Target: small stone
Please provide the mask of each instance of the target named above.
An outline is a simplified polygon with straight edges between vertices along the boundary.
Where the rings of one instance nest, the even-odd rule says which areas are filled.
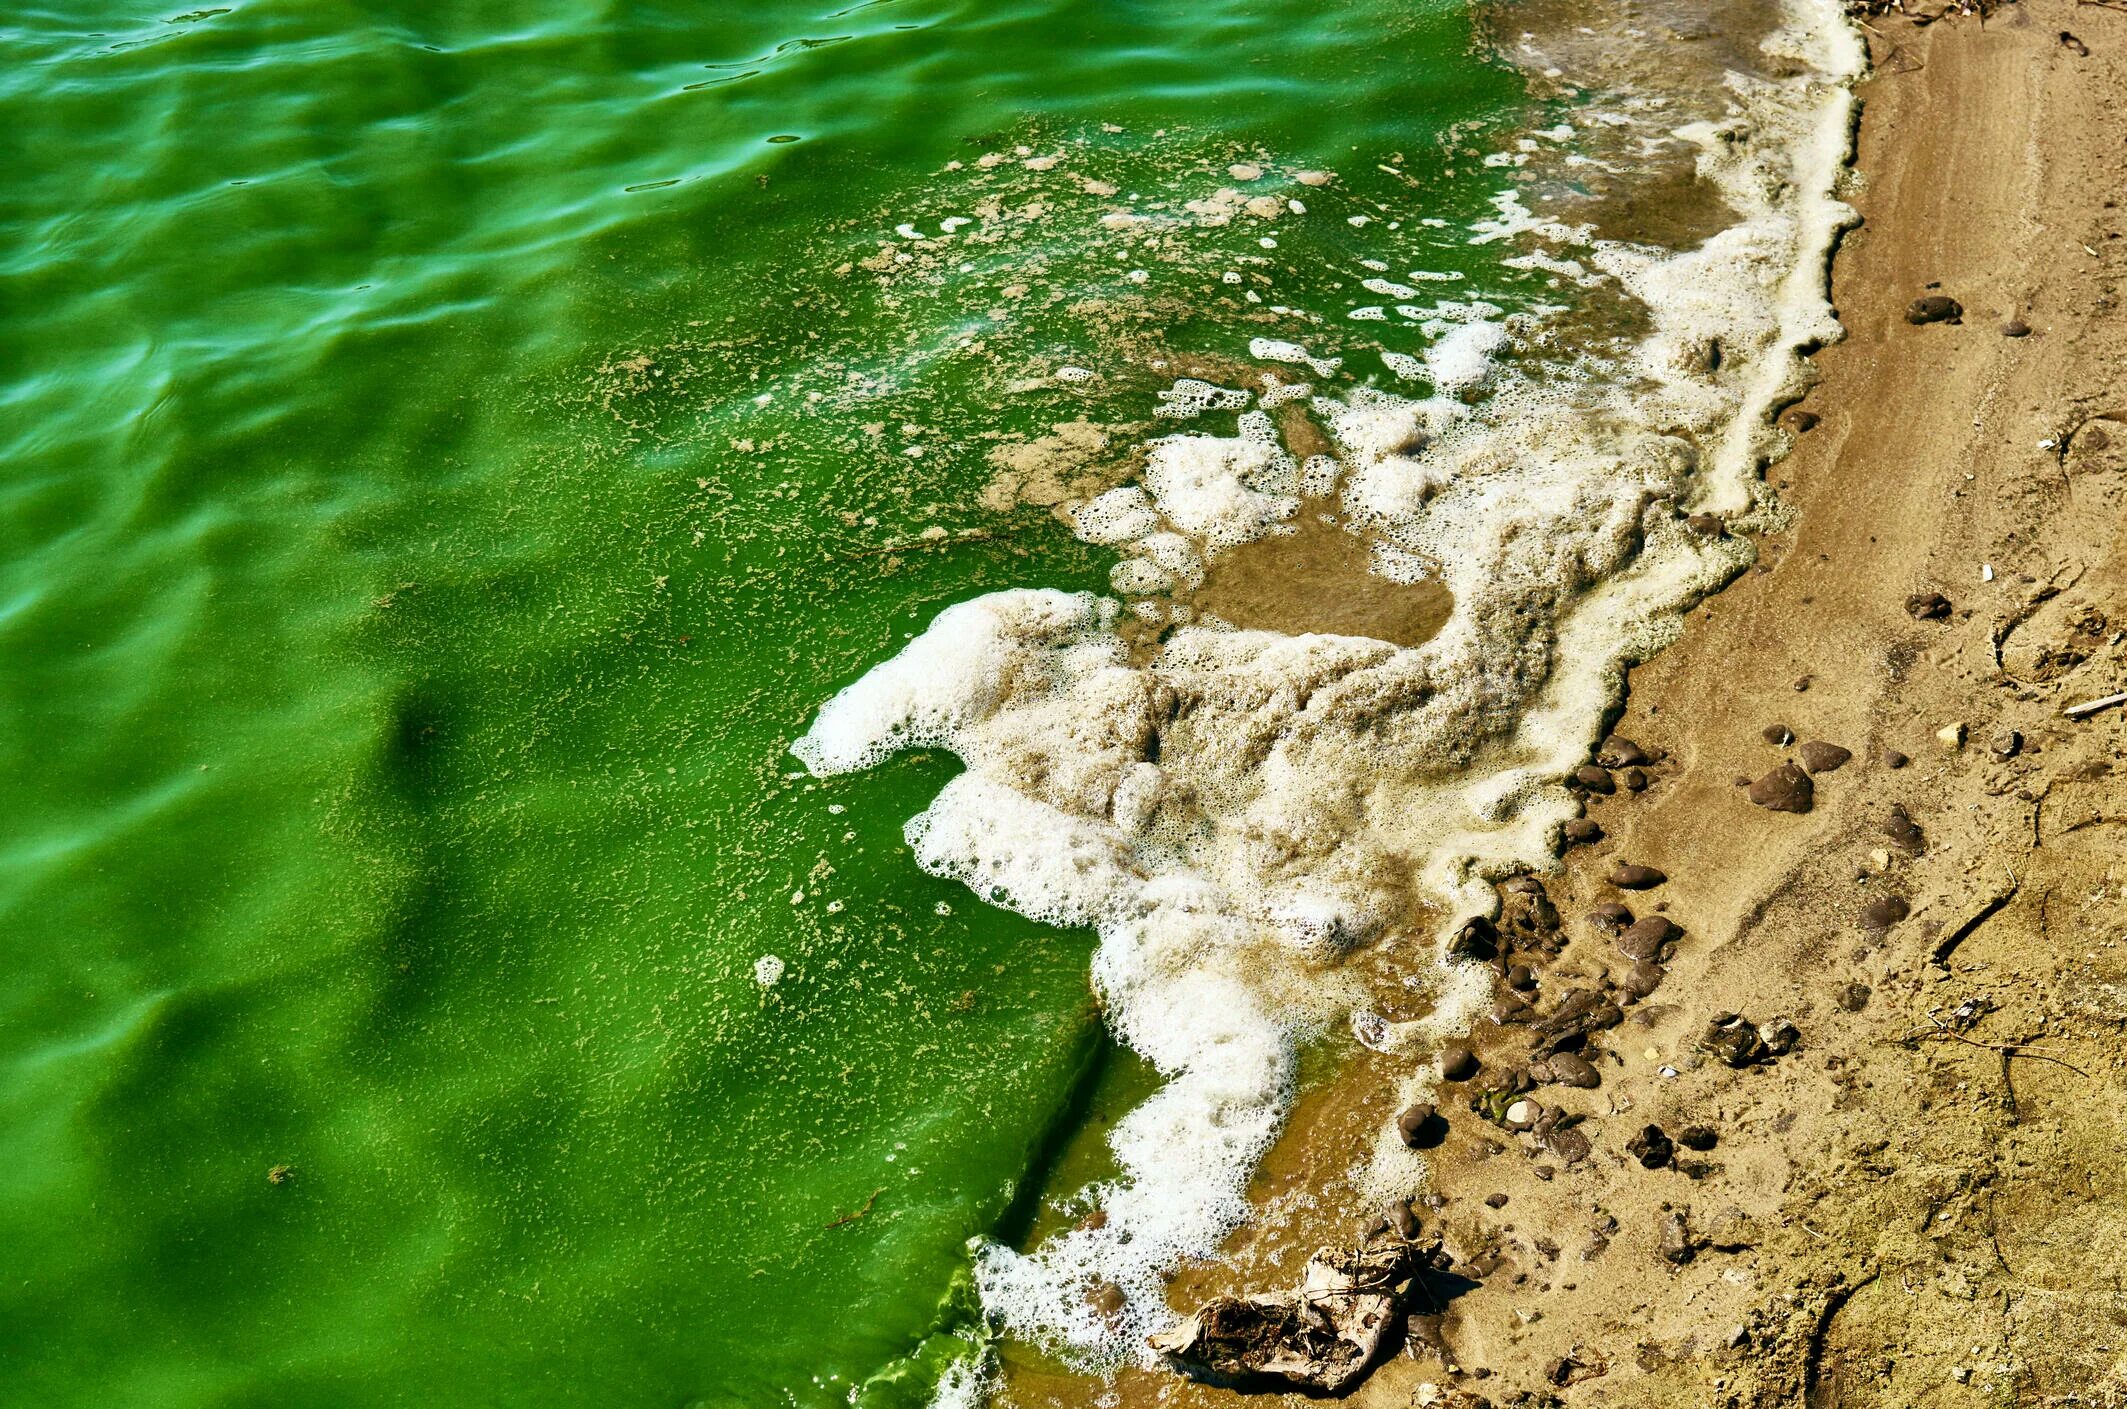
[[[1910,915],[1910,908],[1907,900],[1895,895],[1885,895],[1872,901],[1862,909],[1859,919],[1864,929],[1879,933],[1887,930]]]
[[[1397,1118],[1396,1125],[1403,1142],[1411,1149],[1425,1149],[1437,1147],[1444,1140],[1448,1126],[1431,1102],[1418,1102],[1407,1108]]]
[[[1649,961],[1635,961],[1629,965],[1618,981],[1618,991],[1629,1001],[1639,1001],[1651,996],[1659,987],[1666,974],[1659,964]]]
[[[1572,776],[1572,783],[1586,792],[1607,796],[1615,792],[1615,784],[1609,771],[1601,767],[1591,764],[1578,767]]]
[[[1294,180],[1305,186],[1314,187],[1326,186],[1333,178],[1331,173],[1317,170],[1305,170],[1294,173]]]
[[[1545,1145],[1569,1165],[1584,1161],[1591,1152],[1591,1146],[1587,1136],[1576,1126],[1555,1126],[1543,1137]]]
[[[1626,1151],[1645,1168],[1651,1170],[1663,1168],[1671,1162],[1674,1154],[1674,1144],[1658,1126],[1649,1124],[1627,1142]]]
[[[1842,1010],[1852,1013],[1858,1013],[1866,1007],[1872,995],[1872,990],[1866,985],[1856,982],[1849,982],[1839,987],[1834,994],[1835,1001]]]
[[[1110,1317],[1119,1315],[1127,1306],[1127,1297],[1120,1287],[1111,1282],[1103,1282],[1093,1289],[1087,1300],[1101,1316]]]
[[[1781,419],[1783,423],[1796,434],[1806,434],[1820,424],[1820,417],[1809,411],[1795,408],[1785,412]]]
[[[1624,770],[1619,776],[1619,780],[1628,791],[1635,793],[1642,792],[1648,787],[1650,778],[1643,768],[1632,767]]]
[[[1814,677],[1806,675],[1797,678],[1791,686],[1795,692],[1807,692],[1811,687]]]
[[[1689,1231],[1687,1220],[1681,1211],[1672,1211],[1663,1215],[1659,1225],[1658,1241],[1662,1257],[1671,1264],[1680,1266],[1689,1263],[1695,1257],[1697,1246]]]
[[[1808,814],[1813,804],[1813,785],[1810,775],[1791,762],[1784,762],[1748,786],[1748,795],[1751,802],[1768,810],[1798,814]]]
[[[1712,1128],[1702,1125],[1692,1125],[1681,1130],[1677,1137],[1677,1142],[1694,1151],[1703,1153],[1716,1147],[1718,1136]]]
[[[1766,1059],[1768,1054],[1755,1026],[1737,1014],[1718,1014],[1711,1020],[1700,1044],[1729,1067],[1742,1068]]]
[[[1574,818],[1563,824],[1562,835],[1567,842],[1573,844],[1590,844],[1600,840],[1604,834],[1599,824],[1588,818]]]
[[[1883,831],[1900,849],[1910,855],[1919,856],[1925,851],[1924,833],[1905,810],[1902,804],[1893,804],[1883,826]]]
[[[1448,942],[1447,949],[1450,957],[1481,961],[1488,961],[1496,957],[1498,950],[1498,935],[1496,927],[1490,919],[1482,916],[1472,916]]]
[[[1789,727],[1780,722],[1766,726],[1761,732],[1761,736],[1767,743],[1777,747],[1785,747],[1794,741],[1795,736]]]
[[[1699,536],[1710,539],[1721,539],[1727,536],[1725,520],[1718,515],[1707,513],[1689,515],[1685,521],[1688,528]]]
[[[2028,324],[2020,318],[2013,318],[2002,325],[2001,330],[2003,336],[2011,338],[2021,338],[2029,336],[2032,330]]]
[[[2015,757],[2022,749],[2023,739],[2020,733],[2013,729],[2003,729],[1995,734],[1989,741],[1989,753],[1998,761],[2007,761]]]
[[[1947,751],[1954,752],[1962,749],[1966,735],[1966,730],[1963,723],[1959,722],[1945,726],[1937,731],[1936,736],[1937,741]]]
[[[1906,321],[1915,326],[1937,323],[1961,323],[1962,305],[1952,298],[1938,294],[1924,296],[1913,301],[1905,315]]]
[[[1655,868],[1638,864],[1622,863],[1612,869],[1608,877],[1609,883],[1621,889],[1634,890],[1649,889],[1664,884],[1668,878],[1665,873]]]
[[[1886,748],[1880,755],[1880,760],[1886,768],[1893,770],[1904,768],[1911,761],[1907,755],[1895,749]]]
[[[1559,1052],[1548,1059],[1548,1065],[1553,1082],[1576,1089],[1594,1089],[1600,1085],[1600,1076],[1595,1067],[1577,1053]]]
[[[1407,1240],[1415,1238],[1420,1230],[1420,1220],[1408,1200],[1399,1198],[1390,1201],[1385,1211],[1386,1219],[1399,1236]]]
[[[1510,988],[1524,992],[1536,988],[1537,980],[1534,972],[1527,964],[1515,964],[1510,967],[1505,977],[1505,981]]]
[[[1480,1068],[1480,1061],[1469,1046],[1459,1043],[1451,1043],[1441,1050],[1439,1062],[1442,1079],[1452,1082],[1466,1082],[1477,1074]]]
[[[1665,916],[1651,915],[1632,924],[1619,933],[1616,940],[1617,947],[1627,958],[1638,961],[1658,961],[1662,956],[1663,950],[1682,936],[1683,930]]]
[[[1739,1208],[1727,1208],[1716,1214],[1708,1225],[1703,1242],[1718,1251],[1730,1253],[1742,1251],[1755,1246],[1762,1240],[1762,1233],[1755,1221]]]
[[[1542,1110],[1540,1103],[1527,1099],[1513,1101],[1504,1111],[1504,1120],[1510,1128],[1525,1130],[1532,1128],[1541,1116]]]
[[[1812,740],[1802,744],[1799,751],[1804,767],[1813,775],[1835,771],[1851,760],[1851,751],[1837,745],[1822,741]]]
[[[1909,595],[1905,603],[1905,610],[1916,620],[1941,620],[1949,617],[1952,610],[1952,603],[1939,592],[1926,592]]]
[[[1596,754],[1596,761],[1600,766],[1610,769],[1649,765],[1658,761],[1657,754],[1626,738],[1614,736],[1603,744]]]
[[[1628,907],[1618,902],[1608,902],[1597,906],[1588,913],[1587,920],[1595,928],[1614,933],[1633,923],[1633,916]]]
[[[1752,781],[1747,775],[1735,775],[1732,779],[1732,785],[1739,788],[1748,788]]]
[[[1509,1200],[1508,1195],[1503,1192],[1496,1192],[1486,1196],[1483,1202],[1489,1207],[1496,1210],[1505,1207]]]
[[[1775,1056],[1784,1055],[1793,1050],[1800,1043],[1802,1035],[1798,1027],[1791,1021],[1785,1018],[1777,1018],[1757,1028],[1758,1038],[1769,1053]]]

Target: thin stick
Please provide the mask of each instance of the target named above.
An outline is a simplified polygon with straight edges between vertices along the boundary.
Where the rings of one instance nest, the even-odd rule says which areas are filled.
[[[2081,719],[2111,707],[2127,703],[2127,692],[2121,692],[2072,706],[2064,710],[2064,716],[2071,719]]]
[[[874,1190],[861,1208],[838,1218],[825,1226],[830,1230],[856,1221],[868,1215],[878,1199],[884,1191],[883,1187]]]

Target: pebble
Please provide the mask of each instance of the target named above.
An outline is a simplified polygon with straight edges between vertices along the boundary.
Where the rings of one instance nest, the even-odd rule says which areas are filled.
[[[1608,770],[1591,764],[1578,767],[1573,774],[1573,782],[1585,791],[1607,796],[1615,792],[1615,784]]]
[[[1658,761],[1661,755],[1657,752],[1646,749],[1634,741],[1620,736],[1614,736],[1603,744],[1596,754],[1596,762],[1606,768],[1618,768],[1650,765]]]
[[[1925,838],[1922,830],[1906,811],[1902,804],[1894,804],[1886,818],[1882,830],[1901,850],[1916,856],[1925,851]]]
[[[1663,1259],[1675,1265],[1683,1265],[1693,1260],[1697,1249],[1682,1211],[1671,1211],[1663,1215],[1659,1227],[1659,1245]]]
[[[1637,1001],[1652,995],[1659,987],[1666,974],[1659,964],[1649,961],[1635,961],[1627,969],[1618,983],[1618,990],[1630,1001]]]
[[[1594,1089],[1600,1085],[1600,1077],[1595,1067],[1580,1055],[1570,1052],[1559,1052],[1547,1060],[1553,1082],[1577,1089]]]
[[[1864,929],[1876,932],[1885,931],[1910,915],[1910,907],[1907,901],[1897,895],[1887,895],[1870,902],[1860,913],[1860,922]]]
[[[1802,744],[1799,751],[1804,767],[1813,775],[1835,771],[1851,760],[1852,752],[1840,746],[1822,741],[1812,740]]]
[[[1508,1195],[1503,1192],[1496,1192],[1489,1195],[1484,1199],[1484,1203],[1489,1207],[1496,1210],[1504,1207],[1509,1201]]]
[[[1635,793],[1644,791],[1649,784],[1649,776],[1644,769],[1637,767],[1624,769],[1619,778],[1627,790]]]
[[[1939,322],[1954,323],[1961,322],[1962,306],[1957,300],[1938,294],[1918,298],[1908,307],[1905,317],[1908,323],[1916,326]]]
[[[1952,603],[1938,591],[1908,595],[1904,608],[1916,620],[1945,620],[1952,612]]]
[[[2028,324],[2020,318],[2013,318],[2006,323],[2002,325],[2001,331],[2003,336],[2011,338],[2022,338],[2028,336],[2032,330]]]
[[[1418,1102],[1404,1110],[1397,1118],[1396,1125],[1403,1142],[1411,1149],[1424,1149],[1436,1147],[1443,1141],[1447,1132],[1447,1124],[1431,1102]]]
[[[1573,844],[1588,844],[1601,840],[1604,834],[1602,828],[1594,820],[1586,818],[1574,818],[1563,824],[1562,833],[1566,841]]]
[[[1626,1151],[1645,1168],[1651,1170],[1663,1168],[1671,1162],[1674,1154],[1674,1144],[1659,1126],[1649,1124],[1627,1141]]]
[[[1537,980],[1534,972],[1527,964],[1515,964],[1510,967],[1505,977],[1505,981],[1510,988],[1524,992],[1536,988]]]
[[[1577,1163],[1587,1158],[1591,1152],[1591,1145],[1587,1135],[1576,1126],[1555,1126],[1544,1137],[1544,1142],[1552,1151],[1569,1164]]]
[[[1837,989],[1834,994],[1835,1000],[1841,1009],[1848,1012],[1858,1013],[1866,1007],[1872,995],[1872,990],[1866,985],[1855,982],[1848,982]]]
[[[1634,890],[1650,889],[1664,884],[1668,878],[1665,873],[1655,868],[1637,864],[1621,863],[1612,870],[1608,877],[1609,883],[1621,889]]]
[[[1940,745],[1947,751],[1955,752],[1961,750],[1965,740],[1966,732],[1964,724],[1960,722],[1948,725],[1938,730],[1935,737]]]
[[[1385,1211],[1385,1216],[1390,1224],[1400,1236],[1406,1239],[1414,1238],[1420,1230],[1420,1221],[1408,1200],[1399,1198],[1391,1201]]]
[[[2006,761],[2015,757],[2022,749],[2023,739],[2020,733],[2013,729],[2005,729],[1996,733],[1989,742],[1990,753],[1998,761]]]
[[[1534,1126],[1542,1112],[1540,1103],[1526,1099],[1521,1099],[1513,1102],[1506,1107],[1504,1118],[1509,1127],[1526,1130]]]
[[[1708,513],[1689,515],[1685,521],[1688,528],[1696,534],[1709,539],[1720,539],[1728,536],[1725,521],[1720,516]]]
[[[1654,915],[1638,921],[1625,928],[1616,938],[1617,948],[1628,958],[1637,961],[1654,961],[1660,958],[1665,947],[1682,937],[1683,930],[1665,916]]]
[[[1761,736],[1767,743],[1777,747],[1785,747],[1794,741],[1795,736],[1789,727],[1780,722],[1766,726],[1761,732]]]
[[[1810,775],[1791,762],[1784,762],[1748,786],[1748,795],[1751,802],[1768,810],[1798,814],[1807,814],[1813,806],[1813,785]]]
[[[1106,1317],[1120,1314],[1127,1306],[1127,1297],[1120,1287],[1111,1282],[1103,1282],[1096,1288],[1088,1299],[1095,1310]]]
[[[1618,902],[1607,902],[1596,907],[1588,913],[1586,918],[1591,925],[1614,933],[1633,923],[1633,916],[1628,907]]]
[[[1712,1128],[1702,1125],[1694,1125],[1683,1128],[1677,1136],[1677,1142],[1694,1151],[1703,1153],[1716,1147],[1718,1136]]]
[[[1893,770],[1904,768],[1910,761],[1907,755],[1895,749],[1886,748],[1880,755],[1880,759],[1886,768]]]
[[[1786,425],[1797,434],[1806,434],[1820,424],[1820,417],[1814,413],[1799,409],[1792,409],[1786,413],[1783,419]]]
[[[1453,1082],[1464,1082],[1478,1074],[1481,1064],[1469,1045],[1453,1043],[1444,1047],[1440,1054],[1440,1068],[1442,1079]]]

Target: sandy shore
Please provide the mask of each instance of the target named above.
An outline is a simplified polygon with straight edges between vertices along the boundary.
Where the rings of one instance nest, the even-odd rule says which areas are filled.
[[[1616,735],[1663,754],[1645,790],[1589,800],[1604,839],[1572,850],[1544,883],[1563,920],[1558,954],[1533,953],[1537,1015],[1576,988],[1616,990],[1629,965],[1590,911],[1612,901],[1680,925],[1656,990],[1588,1044],[1600,1086],[1538,1085],[1530,1098],[1575,1118],[1588,1146],[1501,1129],[1469,1111],[1472,1094],[1532,1060],[1526,1021],[1480,1024],[1481,1075],[1443,1088],[1448,1126],[1424,1220],[1477,1282],[1358,1391],[1356,1404],[1723,1406],[2093,1405],[2127,1403],[2127,1073],[2127,710],[2069,719],[2066,708],[2127,688],[2127,326],[2120,301],[2127,262],[2127,13],[2073,0],[2028,0],[1988,17],[1876,17],[1851,199],[1864,218],[1833,263],[1833,294],[1848,338],[1818,355],[1819,385],[1786,419],[1807,429],[1772,475],[1796,513],[1789,531],[1760,540],[1758,567],[1696,613],[1682,642],[1635,672]],[[1724,1012],[1800,1030],[1793,1051],[1735,1068],[1704,1049],[1708,1021]],[[1850,751],[1843,765],[1814,750],[1809,811],[1769,811],[1744,788],[1816,743]],[[1102,1403],[1232,1404],[1232,1394],[1133,1372]],[[1012,1405],[1085,1403],[1088,1386],[1020,1368],[999,1398]],[[1377,1076],[1315,1104],[1335,1128],[1387,1118]],[[1627,1146],[1648,1126],[1709,1131],[1650,1169]],[[1660,868],[1665,884],[1624,893],[1607,880],[1621,861]],[[1929,295],[1957,300],[1961,322],[1909,322],[1908,308]]]
[[[1659,990],[1600,1040],[1600,1089],[1539,1088],[1536,1098],[1582,1115],[1593,1153],[1575,1164],[1444,1103],[1454,1123],[1438,1164],[1439,1221],[1456,1256],[1486,1273],[1440,1326],[1454,1365],[1423,1347],[1378,1371],[1359,1402],[1739,1406],[2095,1405],[2127,1402],[2127,1127],[2121,1054],[2127,1003],[2127,730],[2120,708],[2071,721],[2064,709],[2126,688],[2127,427],[2127,269],[2127,13],[2060,0],[2033,0],[1978,18],[1875,19],[1853,201],[1865,219],[1834,260],[1834,296],[1848,339],[1818,355],[1821,383],[1798,409],[1818,419],[1773,475],[1797,513],[1791,532],[1761,541],[1759,567],[1697,612],[1682,643],[1635,672],[1618,735],[1667,752],[1648,791],[1592,801],[1606,839],[1571,852],[1549,888],[1570,939],[1542,986],[1619,971],[1617,950],[1582,917],[1604,901],[1660,910],[1684,928]],[[1800,753],[1761,736],[1772,725],[1852,751],[1850,763],[1818,771],[1807,815],[1755,807],[1741,786]],[[1735,1070],[1699,1048],[1710,1016],[1794,1021],[1801,1044],[1779,1058]],[[1647,1170],[1625,1147],[1644,1126],[1710,1128],[1717,1144]],[[1666,885],[1622,894],[1604,880],[1621,859],[1662,869]],[[1962,304],[1962,323],[1909,323],[1912,300],[1939,293]],[[1525,1028],[1478,1033],[1481,1048],[1527,1061]],[[1947,617],[1917,620],[1907,601],[1934,592],[1950,601]]]

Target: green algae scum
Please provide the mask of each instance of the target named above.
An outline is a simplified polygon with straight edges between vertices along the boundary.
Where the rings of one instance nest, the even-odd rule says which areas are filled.
[[[1421,542],[1334,533],[1366,427],[1323,428],[1380,388],[1423,388],[1434,422],[1365,451],[1379,462],[1433,437],[1504,375],[1525,393],[1604,381],[1593,360],[1667,329],[1644,266],[1570,259],[1564,246],[1661,234],[1680,248],[1727,228],[1737,207],[1623,188],[1691,184],[1692,151],[1627,144],[1649,109],[1622,68],[1591,85],[1560,74],[1521,31],[1445,1],[866,0],[856,4],[344,4],[246,0],[180,13],[87,0],[13,7],[0,33],[7,180],[0,187],[0,914],[0,1400],[27,1405],[915,1406],[976,1396],[1001,1318],[979,1258],[1062,1224],[1072,1189],[1116,1173],[1086,1148],[1160,1083],[1108,1034],[1090,918],[1039,914],[944,861],[913,859],[905,823],[962,774],[966,746],[941,734],[864,771],[793,752],[819,708],[958,604],[1026,587],[1133,597],[1129,651],[1150,652],[1200,605],[1242,627],[1427,641],[1465,600]],[[1705,461],[1639,496],[1657,547],[1684,499],[1720,495],[1711,412],[1672,407],[1660,431],[1704,443]],[[1160,475],[1167,519],[1246,542],[1228,571],[1083,516],[1145,516]],[[1173,448],[1205,428],[1264,449],[1243,491]],[[1082,1369],[1117,1361],[1030,1315],[1025,1337]],[[1737,566],[1694,558],[1661,607]],[[1587,207],[1568,231],[1538,197]],[[1746,375],[1745,339],[1712,364]]]

